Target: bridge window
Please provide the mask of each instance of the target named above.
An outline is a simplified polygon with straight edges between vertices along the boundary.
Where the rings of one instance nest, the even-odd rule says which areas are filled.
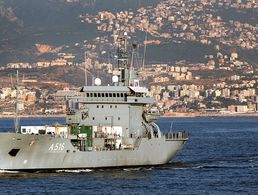
[[[97,108],[99,108],[99,105],[97,105]]]
[[[105,93],[105,97],[108,97],[108,93]]]
[[[112,93],[109,93],[109,97],[112,97]]]
[[[90,94],[88,93],[86,93],[86,97],[90,97]]]
[[[95,120],[95,117],[92,117],[92,120]]]
[[[117,97],[120,97],[120,95],[121,94],[117,93]]]
[[[98,97],[101,97],[101,95],[102,94],[98,93]]]
[[[105,95],[106,94],[102,93],[102,97],[105,97]]]
[[[94,97],[97,97],[97,93],[94,93]]]

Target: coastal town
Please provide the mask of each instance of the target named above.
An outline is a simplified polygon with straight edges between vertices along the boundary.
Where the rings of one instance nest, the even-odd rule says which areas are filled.
[[[149,65],[140,71],[140,77],[147,85],[150,91],[150,95],[154,97],[157,102],[156,107],[163,113],[168,116],[174,113],[193,113],[198,112],[210,114],[213,113],[230,114],[243,113],[255,113],[258,109],[257,82],[257,78],[252,67],[245,62],[239,61],[236,53],[233,53],[226,63],[229,63],[221,69],[215,69],[206,64],[191,66],[185,66],[179,63],[175,66],[171,66],[167,64],[155,64]],[[75,86],[72,86],[67,83],[62,83],[55,81],[42,81],[35,79],[27,79],[25,78],[20,80],[21,84],[18,91],[19,107],[21,113],[33,115],[34,114],[63,114],[66,110],[66,97],[72,94],[77,94]],[[1,106],[1,114],[14,114],[14,103],[16,99],[16,88],[10,86],[1,88],[0,92]],[[219,78],[212,74],[212,71],[221,71],[221,76]],[[105,71],[106,67],[112,67],[112,65],[100,64],[101,70]],[[43,83],[52,88],[39,88]],[[239,68],[239,64],[242,64],[240,74],[235,74]],[[11,79],[15,87],[15,77]],[[112,69],[108,69],[108,72],[112,73]],[[228,68],[225,71],[224,67]]]
[[[258,48],[257,39],[257,22],[253,21],[252,23],[243,22],[233,19],[223,20],[222,16],[220,16],[217,10],[222,9],[248,10],[253,18],[258,6],[256,0],[248,0],[244,1],[240,0],[233,1],[229,0],[213,1],[198,1],[192,0],[182,3],[182,0],[169,0],[167,1],[162,1],[154,7],[150,6],[146,8],[139,8],[136,13],[132,11],[123,11],[116,13],[112,13],[107,11],[99,12],[98,15],[80,15],[82,22],[93,23],[97,24],[97,30],[105,32],[110,32],[113,36],[115,41],[120,31],[135,33],[138,31],[143,31],[149,33],[151,36],[166,39],[172,39],[172,42],[193,41],[201,42],[203,44],[210,44],[214,43],[224,45],[236,46],[248,49]],[[162,42],[157,40],[152,42],[158,44]]]
[[[138,59],[133,65],[140,70],[139,74],[143,83],[148,87],[149,93],[157,102],[155,106],[165,116],[225,115],[242,114],[256,114],[258,110],[258,99],[257,90],[258,70],[256,58],[258,51],[258,27],[255,19],[258,7],[258,3],[253,0],[188,1],[183,3],[179,0],[166,0],[152,6],[142,7],[137,10],[128,10],[116,12],[106,11],[99,11],[97,15],[83,14],[79,16],[81,23],[96,25],[98,36],[94,39],[68,45],[56,46],[40,43],[35,45],[36,51],[39,56],[46,54],[51,55],[50,59],[41,57],[36,61],[32,62],[22,61],[8,63],[0,67],[2,74],[0,81],[0,115],[5,116],[13,116],[15,112],[15,103],[18,91],[18,106],[20,115],[63,115],[66,111],[66,98],[72,94],[77,94],[78,87],[85,84],[85,71],[90,75],[86,83],[92,85],[95,78],[102,76],[103,85],[107,85],[116,66],[114,62],[115,57],[114,50],[118,35],[124,32],[128,33],[129,40],[137,42],[139,50],[144,51],[142,55],[137,50],[134,57]],[[199,59],[192,60],[181,57],[177,60],[169,61],[152,61],[145,57],[145,52],[151,47],[173,44],[179,46],[183,44],[187,46],[193,43],[199,43],[200,47],[209,48]],[[50,72],[54,69],[61,69],[65,72],[78,71],[82,82],[72,82],[67,79],[58,79],[45,73],[45,78],[32,72]],[[217,10],[222,10],[232,10],[236,16],[244,11],[249,19],[238,17],[231,17]],[[17,87],[16,70],[22,73],[19,77],[19,87]],[[70,4],[78,1],[69,1]],[[168,49],[166,54],[171,55]],[[179,56],[189,55],[184,53]]]

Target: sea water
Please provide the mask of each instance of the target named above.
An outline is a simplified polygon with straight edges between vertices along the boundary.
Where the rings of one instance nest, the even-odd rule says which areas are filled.
[[[174,161],[165,165],[152,167],[120,168],[104,169],[58,170],[53,173],[39,173],[5,172],[0,170],[0,194],[109,194],[258,194],[258,118],[254,117],[218,117],[214,118],[210,117],[198,118],[162,118],[157,121],[163,132],[174,131],[184,131],[189,132],[190,137],[184,148]],[[21,125],[40,125],[58,123],[65,123],[65,119],[55,118],[35,118],[31,119],[21,119]],[[13,119],[0,119],[0,131],[12,131],[14,124]]]

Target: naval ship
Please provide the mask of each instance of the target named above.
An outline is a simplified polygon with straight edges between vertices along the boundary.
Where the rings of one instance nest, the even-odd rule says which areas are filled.
[[[155,103],[154,98],[149,95],[148,89],[142,86],[139,80],[137,71],[129,61],[129,55],[127,49],[127,36],[122,36],[118,38],[117,45],[118,54],[117,61],[117,68],[113,71],[112,84],[102,87],[100,79],[96,79],[94,86],[84,86],[79,88],[76,96],[68,97],[67,104],[66,125],[28,126],[21,126],[18,132],[4,132],[0,133],[0,170],[7,170],[30,171],[45,170],[76,169],[118,167],[147,166],[161,165],[173,160],[178,153],[182,148],[188,139],[188,134],[184,132],[171,132],[163,133],[155,122],[160,117],[158,111],[152,107]]]

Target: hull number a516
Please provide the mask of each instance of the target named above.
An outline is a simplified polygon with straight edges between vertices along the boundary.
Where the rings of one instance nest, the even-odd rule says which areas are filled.
[[[50,151],[60,151],[64,150],[65,144],[66,143],[55,143],[51,144],[51,146],[49,148]]]

